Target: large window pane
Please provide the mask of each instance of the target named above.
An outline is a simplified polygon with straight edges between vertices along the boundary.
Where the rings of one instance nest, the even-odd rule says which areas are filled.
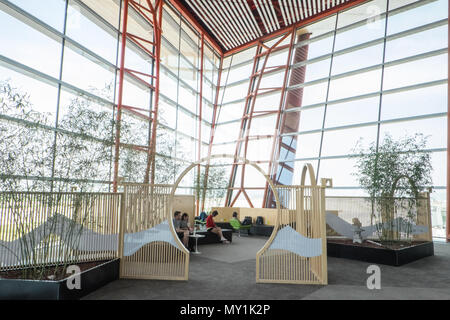
[[[320,79],[326,78],[329,76],[330,70],[330,65],[331,59],[326,59],[316,62],[307,64],[304,68],[305,68],[305,76],[304,83]],[[303,68],[301,67],[296,67],[299,68]]]
[[[77,87],[111,101],[113,97],[112,87],[115,77],[114,73],[105,66],[102,66],[100,62],[96,61],[93,61],[66,47],[64,58],[63,75],[63,81],[67,82]]]
[[[302,134],[297,137],[298,142],[297,143],[297,148],[296,157],[297,159],[302,158],[307,158],[318,157],[319,155],[321,137],[321,133],[314,133],[310,134]]]
[[[63,31],[65,11],[65,0],[46,0],[44,7],[40,1],[20,0],[8,0],[11,2],[44,22],[57,30],[61,32]]]
[[[387,41],[386,46],[386,62],[395,60],[410,56],[421,54],[427,52],[446,48],[448,44],[448,26],[447,25],[404,37]]]
[[[329,96],[328,100],[331,101],[350,97],[357,96],[379,91],[381,87],[381,67],[380,69],[355,75],[349,76],[342,78],[335,79],[330,82]]]
[[[73,132],[87,135],[104,140],[112,141],[113,129],[113,113],[112,106],[107,106],[100,104],[94,100],[79,94],[75,94],[64,91],[61,92],[59,111],[59,122],[58,124],[60,128]]]
[[[375,65],[382,63],[383,55],[383,44],[373,46],[369,47],[341,55],[335,56],[333,60],[333,66],[332,75],[334,75],[356,70]]]
[[[443,19],[448,18],[448,0],[427,1],[419,1],[420,5],[412,7],[410,10],[400,10],[398,13],[390,15],[388,20],[388,35],[396,33]],[[390,1],[391,3],[395,3],[395,1]]]
[[[321,155],[325,157],[330,156],[344,155],[356,153],[355,149],[358,145],[365,148],[376,141],[377,135],[377,126],[369,126],[365,127],[360,127],[348,129],[338,130],[332,130],[324,132],[323,142],[322,147],[322,151]]]
[[[328,86],[328,83],[329,82],[325,81],[318,84],[313,85],[309,85],[303,88],[303,90],[302,105],[305,106],[323,103],[326,101],[327,90]]]
[[[386,68],[384,78],[383,89],[386,90],[432,81],[446,79],[448,75],[447,74],[448,55],[445,54],[440,55],[424,59],[404,63]]]
[[[363,99],[336,104],[330,104],[327,108],[325,123],[325,127],[329,128],[334,127],[370,122],[377,121],[378,117],[379,107],[379,96],[371,98]]]
[[[71,38],[80,43],[89,49],[110,62],[115,64],[117,48],[117,33],[87,11],[72,0],[69,2],[66,34]]]
[[[275,115],[271,115],[269,116],[259,117],[255,117],[252,119],[250,133],[251,136],[260,135],[273,135],[275,130],[277,116]]]
[[[38,113],[41,123],[52,126],[56,125],[55,124],[57,99],[57,87],[27,76],[4,67],[0,66],[0,87],[1,93],[4,99],[0,104],[4,106],[0,111],[0,113],[13,117],[27,120],[26,119],[27,117],[14,107],[16,104],[13,100],[15,95],[22,96],[26,96],[24,103],[25,107],[30,109]],[[7,99],[8,94],[11,99]]]
[[[0,39],[2,39],[2,44],[0,47],[0,54],[51,76],[58,78],[60,65],[61,51],[61,41],[56,41],[17,19],[0,10]]]
[[[383,95],[381,114],[381,119],[383,120],[422,115],[443,112],[447,112],[447,84],[443,85],[428,87],[396,93]]]
[[[356,171],[355,167],[357,158],[342,158],[338,159],[322,159],[320,162],[320,166],[318,174],[320,178],[333,178],[333,187],[355,187],[359,186],[357,179],[358,178],[352,174]]]
[[[218,117],[217,119],[219,123],[224,122],[240,119],[242,116],[244,111],[245,101],[244,101],[236,103],[230,104],[229,104],[219,107],[217,113],[218,111]]]
[[[214,139],[214,143],[229,142],[237,140],[239,135],[240,125],[240,121],[236,121],[238,122],[234,122],[227,124],[217,125],[215,131]]]
[[[336,34],[335,50],[339,50],[353,46],[365,42],[383,37],[385,33],[385,26],[386,20],[382,15],[386,10],[387,5],[385,0],[375,0],[345,11],[338,14],[338,28],[344,28]],[[350,26],[347,28],[344,27]]]
[[[427,137],[428,135],[427,149],[436,148],[446,148],[447,144],[447,135],[445,134],[447,131],[447,119],[444,117],[438,117],[440,118],[425,119],[386,124],[381,124],[380,137],[381,142],[386,134],[390,134],[394,140],[399,140],[406,136],[406,135],[411,136],[417,133],[420,133]]]

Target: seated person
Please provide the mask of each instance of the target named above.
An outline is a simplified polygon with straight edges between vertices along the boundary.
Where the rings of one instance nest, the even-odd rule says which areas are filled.
[[[234,219],[238,221],[240,225],[244,226],[249,225],[253,224],[252,223],[250,219],[244,219],[242,222],[238,220],[237,213],[238,212],[233,212],[232,217],[232,219]]]
[[[194,230],[192,229],[194,228],[190,227],[189,220],[189,215],[187,213],[183,213],[181,217],[180,224],[180,229],[183,230],[187,230],[191,232]]]
[[[222,232],[222,229],[219,227],[217,227],[214,221],[214,217],[218,215],[218,211],[216,210],[214,210],[208,217],[206,220],[206,227],[208,232],[211,232],[218,235],[223,243],[231,243],[223,236]]]
[[[206,223],[207,214],[203,211],[199,214],[201,215],[194,218],[194,223],[195,225],[199,225],[204,226]]]
[[[236,220],[239,221],[240,224],[243,224],[238,220],[237,216],[237,212],[233,212],[232,217],[231,221],[232,220]]]
[[[202,211],[199,216],[195,217],[195,220],[202,221],[200,222],[205,222],[206,218],[207,218],[207,214],[203,211]]]
[[[189,230],[185,230],[181,229],[181,212],[179,211],[175,211],[174,214],[173,224],[175,229],[180,239],[183,243],[186,248],[190,247],[189,246]]]
[[[249,235],[250,235],[250,231],[251,223],[252,222],[248,223],[248,219],[245,219],[241,224],[241,221],[239,221],[237,212],[233,212],[232,218],[230,221],[231,226],[236,230],[247,230]],[[243,223],[246,222],[245,224]]]

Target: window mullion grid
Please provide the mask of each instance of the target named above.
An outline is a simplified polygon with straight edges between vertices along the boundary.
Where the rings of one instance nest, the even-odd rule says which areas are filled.
[[[383,44],[383,49],[382,66],[381,70],[380,89],[379,105],[378,116],[377,134],[376,141],[376,152],[378,152],[379,146],[380,133],[381,125],[381,112],[382,108],[383,90],[384,79],[385,63],[386,50],[387,40],[388,16],[389,16],[389,0],[387,0],[386,3],[385,27],[384,39]],[[376,169],[377,164],[375,161],[375,171]]]
[[[67,24],[68,0],[66,0],[65,3],[63,35],[64,35],[61,40],[61,51],[58,84],[57,89],[56,113],[55,122],[55,129],[59,129],[58,128],[58,124],[59,114],[61,95],[61,90],[62,86],[61,85],[63,69],[64,62],[65,44],[66,39],[65,38],[67,28]],[[53,146],[52,165],[51,172],[50,191],[53,192],[54,185],[55,165],[56,161],[57,139],[57,131],[55,130],[54,135]]]
[[[177,77],[177,87],[176,110],[175,131],[175,138],[174,155],[171,155],[172,160],[174,156],[178,154],[177,150],[178,148],[178,140],[177,142],[178,134],[178,122],[179,106],[179,102],[180,72],[181,50],[181,35],[182,37],[181,28],[182,30],[181,23],[181,17],[179,13],[179,25],[178,23],[179,31],[179,39],[177,51],[178,51],[178,56]],[[176,176],[176,168],[177,166],[175,164],[173,171],[174,177]],[[173,160],[176,161],[178,160]]]
[[[326,118],[326,114],[328,103],[329,93],[331,81],[331,77],[333,65],[335,47],[338,21],[339,17],[339,11],[336,15],[336,19],[335,24],[333,39],[332,51],[330,59],[330,66],[329,70],[327,90],[325,103],[324,108],[323,120],[322,124],[321,135],[318,158],[316,174],[316,180],[318,180],[320,167],[322,148],[324,135],[324,131]]]

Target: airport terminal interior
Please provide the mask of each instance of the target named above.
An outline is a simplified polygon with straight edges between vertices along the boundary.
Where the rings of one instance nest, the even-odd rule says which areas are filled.
[[[0,0],[0,231],[0,299],[251,299],[255,300],[402,299],[450,299],[450,225],[448,217],[450,179],[448,78],[449,0]],[[56,297],[33,286],[26,294],[17,283],[26,279],[59,283],[60,291]],[[77,266],[82,290],[65,284],[67,267]]]

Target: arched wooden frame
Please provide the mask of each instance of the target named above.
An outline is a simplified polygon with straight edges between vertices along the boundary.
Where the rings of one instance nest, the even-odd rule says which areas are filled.
[[[189,257],[189,253],[177,239],[173,237],[167,216],[168,198],[172,185],[165,185],[130,183],[123,183],[124,189],[121,206],[121,214],[119,238],[120,278],[164,280],[188,280],[185,268],[185,262]],[[127,242],[130,245],[127,250],[135,251],[125,255],[124,249]],[[157,232],[148,234],[149,230],[156,227]],[[136,249],[136,240],[142,245]],[[125,239],[128,234],[129,240]]]
[[[397,189],[397,185],[400,180],[404,178],[406,178],[408,181],[414,194],[415,199],[416,198],[418,197],[418,193],[417,188],[414,182],[409,176],[405,175],[401,175],[395,179],[390,193],[390,197],[393,198]]]
[[[304,165],[301,176],[300,185],[294,186],[278,186],[296,194],[295,203],[295,210],[288,208],[279,209],[277,213],[277,217],[273,232],[264,246],[257,252],[256,261],[256,282],[273,283],[312,284],[328,284],[327,269],[327,253],[325,211],[325,188],[332,185],[332,179],[322,179],[322,184],[318,187],[312,165],[308,163]],[[291,252],[280,255],[276,263],[270,263],[269,271],[264,270],[261,276],[261,265],[264,255],[271,254],[271,246],[276,238],[281,226],[286,225],[285,217],[281,215],[284,213],[292,213],[295,217],[295,229],[299,234],[307,237],[307,229],[313,228],[316,235],[320,236],[321,242],[321,255],[313,258],[307,258]],[[305,221],[305,215],[311,216],[313,212],[315,215],[315,221],[316,225],[309,227],[299,222]],[[305,182],[308,170],[311,182],[311,186],[305,186]],[[315,279],[308,275],[313,268],[315,270]],[[309,210],[305,209],[305,201],[309,201]],[[291,275],[280,274],[282,270],[283,270]],[[277,205],[279,196],[277,193]]]
[[[168,199],[168,205],[167,218],[169,222],[170,228],[177,244],[183,249],[187,256],[185,261],[185,279],[188,280],[189,266],[189,253],[180,240],[177,234],[173,225],[173,204],[175,192],[182,180],[188,172],[202,163],[214,159],[223,158],[227,158],[247,164],[251,165],[264,176],[266,180],[273,192],[276,201],[277,217],[276,221],[276,225],[278,225],[280,216],[281,209],[279,197],[274,185],[267,174],[257,164],[242,157],[228,154],[217,154],[207,157],[203,158],[198,161],[193,163],[182,172],[174,184],[171,192]],[[276,233],[277,228],[274,228],[274,231],[264,247],[265,248],[270,241]],[[258,281],[258,253],[256,258],[257,264],[256,270],[257,276],[256,280]]]
[[[301,180],[300,186],[305,186],[306,174],[308,170],[310,178],[311,184],[311,186],[317,186],[316,178],[315,177],[314,170],[311,164],[310,163],[306,163],[308,164],[305,164],[302,171]]]

